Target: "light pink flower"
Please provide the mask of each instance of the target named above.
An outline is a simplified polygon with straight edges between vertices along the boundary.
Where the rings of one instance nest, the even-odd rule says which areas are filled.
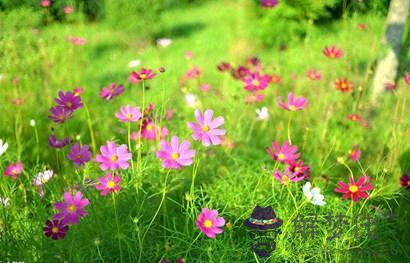
[[[282,97],[279,97],[279,101],[278,104],[280,108],[290,111],[294,111],[301,110],[307,107],[307,99],[303,97],[299,97],[295,98],[293,94],[294,93],[289,92],[288,95],[288,101],[286,104],[283,100],[282,102]]]
[[[218,217],[218,211],[216,210],[210,210],[207,208],[203,208],[197,219],[196,224],[196,225],[200,230],[203,234],[204,233],[207,237],[212,238],[216,237],[216,235],[221,233],[224,231],[220,228],[225,225],[225,219],[222,217]]]
[[[214,145],[219,145],[221,142],[221,136],[225,134],[225,130],[217,128],[224,124],[224,118],[220,116],[214,119],[213,120],[213,116],[214,112],[208,108],[203,115],[199,109],[195,110],[195,114],[197,122],[196,123],[192,122],[188,122],[188,126],[193,132],[193,136],[192,136],[194,140],[202,140],[202,144],[205,146]]]
[[[120,108],[120,111],[115,114],[116,118],[122,122],[137,122],[139,119],[140,121],[141,115],[140,108],[138,107],[132,107],[131,105],[127,105]]]
[[[160,141],[160,147],[161,147],[159,151],[157,151],[156,156],[160,159],[162,159],[162,166],[165,168],[180,169],[184,166],[188,166],[192,164],[193,160],[192,159],[195,154],[194,150],[190,149],[191,143],[185,139],[180,145],[178,136],[173,136],[171,139],[171,144],[164,140]]]
[[[132,155],[128,152],[126,144],[121,145],[117,147],[114,141],[108,141],[107,144],[100,147],[101,154],[96,156],[96,161],[100,163],[100,168],[103,170],[109,170],[127,169],[129,165],[128,161],[130,160]]]
[[[17,178],[21,173],[23,170],[23,165],[21,161],[19,161],[15,164],[11,163],[5,170],[3,175],[6,176],[8,176],[14,179],[18,179]]]
[[[103,177],[98,178],[99,184],[96,185],[96,189],[99,190],[101,195],[104,196],[111,192],[116,192],[120,191],[121,187],[119,184],[121,182],[121,178],[118,175],[114,177],[113,176],[110,172],[109,174],[107,174]]]

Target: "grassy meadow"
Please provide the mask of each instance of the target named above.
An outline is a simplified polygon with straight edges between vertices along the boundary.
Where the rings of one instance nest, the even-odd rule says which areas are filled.
[[[101,22],[51,23],[43,27],[15,26],[7,19],[1,20],[0,59],[0,139],[8,143],[8,148],[0,157],[0,170],[2,174],[11,163],[22,162],[24,168],[18,177],[0,176],[0,257],[0,262],[159,262],[164,259],[174,262],[181,256],[185,262],[408,262],[410,258],[409,190],[400,185],[400,177],[410,170],[410,88],[402,78],[410,64],[409,42],[404,42],[397,90],[383,92],[378,108],[373,107],[370,100],[373,71],[377,61],[385,53],[381,41],[384,30],[385,16],[370,14],[351,14],[329,23],[317,24],[311,22],[303,39],[282,47],[262,45],[255,37],[258,21],[249,9],[255,6],[245,1],[224,1],[220,0],[168,9],[161,14],[161,27],[157,38],[170,38],[173,44],[163,47],[120,29],[113,29]],[[174,136],[190,141],[195,153],[192,164],[178,170],[164,168],[156,153],[160,148],[159,140],[130,139],[129,132],[139,132],[141,122],[122,123],[114,116],[121,106],[130,105],[144,109],[150,102],[156,105],[151,113],[156,124],[168,130],[167,142]],[[277,168],[283,172],[285,166],[273,160],[265,150],[275,141],[280,145],[289,140],[297,146],[303,163],[310,166],[310,181],[324,196],[325,206],[316,206],[306,201],[302,188],[306,180],[283,185],[272,175]],[[251,214],[256,205],[273,207],[277,216],[283,220],[273,254],[264,260],[251,251],[247,227],[243,223]],[[132,167],[118,171],[121,181],[121,190],[103,197],[95,186],[99,177],[106,175],[95,158],[108,140],[127,145],[132,155]],[[244,98],[250,94],[243,88],[244,82],[216,69],[219,63],[226,60],[233,67],[244,65],[249,57],[260,58],[263,73],[280,76],[280,83],[272,83],[262,92],[266,97],[258,103],[246,103]],[[65,237],[59,240],[52,240],[43,233],[43,226],[56,212],[53,203],[63,201],[63,193],[80,191],[88,199],[87,214],[76,224],[70,225]],[[194,140],[187,122],[195,122],[195,109],[212,109],[215,117],[224,116],[225,139],[221,145],[205,146]],[[351,217],[360,214],[382,219],[371,227],[378,237],[357,236],[352,223],[348,224],[339,237],[332,240],[327,238],[331,233],[324,220],[325,215],[340,215]],[[72,91],[77,87],[82,87],[81,101],[85,104],[61,125],[47,118],[59,91]],[[348,183],[350,175],[356,179],[367,174],[373,187],[368,197],[355,202],[335,192],[339,181]],[[216,209],[225,220],[223,231],[214,238],[207,238],[195,224],[203,208]],[[297,214],[317,214],[321,219],[314,237],[303,238],[296,235],[292,222]],[[83,166],[75,166],[67,157],[72,144],[89,145],[93,158]],[[286,100],[288,92],[307,98],[308,106],[302,110],[293,112],[278,107],[279,95]],[[111,83],[124,84],[125,92],[109,101],[100,98],[101,89]],[[142,68],[153,69],[155,77],[142,83],[129,84],[129,74]],[[47,169],[54,170],[54,176],[40,188],[33,186],[33,179]],[[344,53],[340,59],[329,59],[321,53],[325,47],[334,45],[343,49]],[[53,133],[59,140],[66,136],[72,140],[66,147],[55,149],[48,145],[48,139]],[[340,92],[333,83],[339,78],[346,78],[354,85],[351,92]],[[256,110],[267,106],[270,119],[258,121]],[[201,75],[187,80],[182,78],[193,67],[200,67]],[[308,69],[315,69],[321,73],[321,80],[311,80],[305,76]],[[350,160],[350,150],[360,146],[361,156],[359,160]],[[85,38],[85,45],[76,45],[69,41],[70,37]],[[197,100],[193,106],[186,103],[186,94],[194,94]],[[351,114],[360,114],[361,121],[352,121],[347,117]],[[129,67],[129,61],[140,60],[140,66]],[[200,89],[201,84],[209,84],[211,88],[208,92]],[[359,23],[366,24],[366,29],[358,29]],[[192,58],[186,59],[187,52],[192,52]],[[162,66],[166,72],[157,71]],[[165,118],[172,111],[173,117]]]

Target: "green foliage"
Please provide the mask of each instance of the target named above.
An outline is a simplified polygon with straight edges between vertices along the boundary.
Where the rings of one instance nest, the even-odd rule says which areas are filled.
[[[0,28],[3,30],[10,28],[20,29],[25,28],[33,28],[39,26],[41,23],[42,17],[41,13],[36,12],[36,11],[29,7],[19,7],[11,10],[7,12],[0,12]]]

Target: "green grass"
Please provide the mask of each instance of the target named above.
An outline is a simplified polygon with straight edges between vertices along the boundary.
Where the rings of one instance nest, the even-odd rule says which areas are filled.
[[[326,240],[326,225],[321,222],[316,238],[304,240],[292,235],[292,225],[283,226],[281,235],[277,239],[277,248],[267,262],[407,262],[410,256],[408,221],[408,193],[401,188],[397,179],[409,168],[408,146],[410,142],[408,89],[403,82],[395,94],[384,93],[381,106],[374,115],[368,99],[374,63],[382,53],[379,43],[383,29],[384,17],[355,16],[330,24],[310,28],[305,39],[283,51],[273,48],[263,48],[253,37],[252,28],[258,25],[250,18],[246,4],[217,1],[201,5],[171,10],[163,14],[163,36],[172,38],[173,44],[165,50],[141,41],[138,36],[112,30],[104,24],[52,24],[33,34],[31,28],[7,29],[0,37],[1,57],[0,71],[5,77],[0,82],[1,138],[10,144],[8,151],[0,157],[1,172],[10,163],[21,159],[25,167],[24,172],[18,180],[0,176],[0,196],[10,198],[10,206],[0,209],[0,256],[3,261],[48,262],[120,262],[120,241],[123,262],[157,262],[167,257],[173,262],[180,255],[188,262],[263,262],[252,254],[243,220],[249,217],[255,205],[272,205],[277,215],[287,224],[296,210],[302,214],[316,213],[320,216],[343,214],[350,216],[361,211],[372,216],[392,211],[397,218],[383,221],[377,225],[378,240],[355,239],[351,227],[340,238],[330,241]],[[111,197],[101,197],[94,187],[83,185],[84,178],[96,179],[104,174],[95,163],[90,163],[83,169],[76,170],[65,157],[58,170],[55,151],[46,145],[53,126],[59,138],[68,133],[73,139],[79,134],[82,143],[91,144],[86,111],[82,108],[63,127],[55,125],[46,117],[58,90],[71,90],[78,85],[86,89],[82,98],[89,108],[98,146],[113,138],[119,143],[127,143],[126,127],[113,116],[122,104],[142,105],[141,86],[126,86],[126,92],[114,101],[104,102],[98,95],[101,88],[112,82],[125,83],[131,69],[126,65],[132,59],[140,59],[144,67],[152,68],[165,67],[167,71],[149,82],[145,102],[154,102],[158,116],[168,107],[176,110],[173,121],[162,122],[172,134],[189,140],[192,135],[185,122],[194,120],[194,110],[185,106],[179,79],[193,64],[205,70],[199,82],[212,84],[212,93],[200,93],[196,82],[189,82],[188,90],[198,95],[202,109],[210,108],[224,117],[228,138],[236,144],[235,148],[213,147],[206,149],[198,143],[193,143],[197,153],[194,164],[180,171],[171,171],[165,188],[164,181],[166,173],[155,156],[157,143],[143,142],[142,177],[130,171],[122,172],[123,188],[116,198],[119,232]],[[271,179],[275,164],[264,150],[274,140],[281,143],[287,140],[289,114],[293,115],[290,133],[293,144],[298,145],[305,163],[311,164],[312,185],[320,187],[327,203],[323,208],[307,204],[299,207],[303,200],[302,183],[292,184],[290,189],[297,203],[296,207],[288,191]],[[281,85],[271,85],[265,92],[267,98],[259,105],[245,104],[242,84],[229,78],[224,86],[224,76],[215,69],[222,59],[239,65],[247,56],[259,56],[269,72],[280,74],[283,80]],[[62,194],[70,188],[80,188],[89,200],[88,215],[70,229],[65,239],[56,242],[42,235],[43,223],[54,214],[51,204],[62,199]],[[336,158],[345,157],[354,144],[359,144],[362,151],[361,163],[346,161],[356,178],[363,174],[369,175],[375,188],[368,199],[353,205],[334,192],[338,180],[347,181],[350,172]],[[195,221],[202,207],[217,209],[230,225],[215,239],[207,239],[195,226]],[[286,96],[288,91],[308,97],[309,109],[295,113],[285,112],[277,107],[277,96]],[[58,175],[45,185],[46,196],[41,200],[31,183],[36,174],[47,167],[53,169]],[[345,76],[349,78],[360,92],[342,94],[333,87],[334,79]],[[321,54],[323,47],[334,44],[345,49],[344,59],[330,61]],[[267,105],[271,114],[269,122],[256,122],[254,109]],[[347,114],[358,112],[371,124],[369,129],[347,120]],[[304,75],[307,68],[317,68],[324,78],[317,82],[309,82]],[[86,37],[86,46],[73,46],[63,39],[67,36]],[[31,119],[36,120],[40,143],[38,151],[33,129],[29,124]],[[148,227],[160,203],[166,188],[166,199],[152,225]],[[348,251],[355,247],[377,251],[369,254]],[[356,30],[357,22],[365,22],[369,28],[365,31]],[[183,53],[193,51],[194,59],[186,62]],[[22,98],[24,102],[20,107],[10,103],[16,98]],[[67,153],[66,149],[59,152],[60,162]],[[134,162],[137,151],[134,147]]]

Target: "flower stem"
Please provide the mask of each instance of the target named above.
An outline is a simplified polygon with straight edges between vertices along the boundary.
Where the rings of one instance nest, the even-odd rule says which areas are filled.
[[[142,133],[142,127],[144,118],[145,108],[145,82],[143,79],[142,84],[142,103],[141,116],[139,128],[138,147],[137,166],[138,164],[138,179],[137,183],[139,186],[139,184],[142,179],[142,147],[141,143]]]
[[[290,183],[286,184],[286,189],[287,187],[288,192],[291,196],[294,203],[296,210],[298,206],[297,207],[297,203],[296,200],[291,190],[290,189],[290,184],[288,184]]]
[[[96,153],[96,146],[95,137],[94,133],[92,120],[90,114],[90,113],[87,106],[85,102],[83,102],[83,104],[87,114],[87,118],[88,126],[90,134],[92,145],[93,154],[94,153]]]
[[[36,163],[38,166],[39,160],[40,151],[39,140],[38,131],[36,126],[34,126],[35,135],[36,143]]]
[[[129,121],[127,128],[128,143],[128,147],[129,151],[131,154],[131,165],[132,173],[134,173],[134,165],[132,155],[131,138],[131,124]]]
[[[118,214],[117,213],[116,204],[115,193],[113,193],[112,196],[113,203],[115,215],[116,225],[117,229],[117,233],[118,243],[120,251],[120,262],[123,262],[123,258],[121,242],[119,226]]]
[[[288,121],[287,134],[288,138],[288,142],[291,146],[292,143],[291,140],[290,131],[290,127],[293,114],[289,114]]]

